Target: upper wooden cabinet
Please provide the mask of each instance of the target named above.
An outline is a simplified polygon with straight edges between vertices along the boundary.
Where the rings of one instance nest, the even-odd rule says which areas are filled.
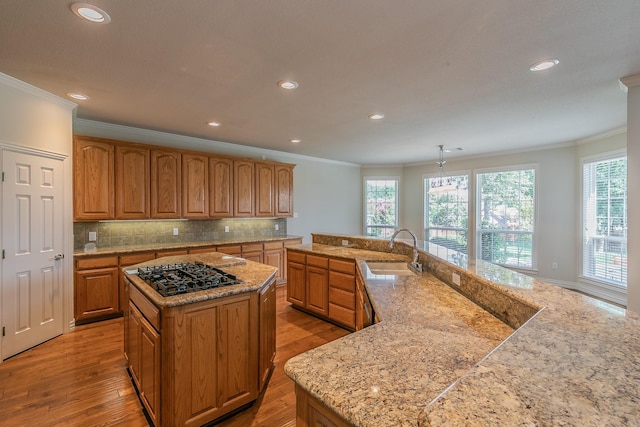
[[[276,164],[274,168],[275,172],[275,194],[274,198],[275,204],[275,216],[282,217],[289,217],[293,216],[293,171],[294,165],[282,164]]]
[[[115,198],[116,219],[145,219],[150,217],[150,210],[150,150],[143,147],[124,145],[126,146],[116,146],[115,150],[116,160],[115,168],[116,174],[116,200]]]
[[[209,214],[209,204],[208,200],[209,192],[209,175],[208,171],[209,165],[209,159],[207,156],[182,153],[182,218],[208,218]]]
[[[209,216],[216,218],[228,218],[233,217],[233,160],[229,158],[213,157],[209,157]]]
[[[271,217],[275,216],[274,199],[274,164],[272,163],[255,162],[255,169],[256,183],[255,187],[256,197],[256,209],[255,216],[260,217]]]
[[[151,150],[151,218],[180,218],[181,211],[180,206],[181,166],[181,155],[179,151],[165,150],[157,150]]]
[[[254,162],[245,160],[234,160],[234,217],[251,217],[255,215],[254,204],[254,189],[255,185],[254,180]]]
[[[74,193],[74,220],[93,220],[114,219],[114,146],[111,142],[99,138],[83,137],[74,137],[74,177],[73,181]]]
[[[167,148],[92,137],[74,136],[74,221],[90,221],[120,219],[147,219],[206,218],[293,217],[293,169],[296,165],[267,161],[256,161],[228,156]]]

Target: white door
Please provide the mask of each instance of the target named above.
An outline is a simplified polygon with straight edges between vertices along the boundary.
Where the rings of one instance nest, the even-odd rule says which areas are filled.
[[[63,256],[61,251],[63,243],[63,184],[63,161],[31,154],[2,150],[2,160],[4,176],[2,186],[2,249],[1,308],[2,319],[2,360],[63,333],[62,292]]]

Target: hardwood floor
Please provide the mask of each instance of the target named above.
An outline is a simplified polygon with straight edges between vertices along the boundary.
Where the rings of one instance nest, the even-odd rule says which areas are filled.
[[[126,370],[123,355],[123,320],[120,318],[77,327],[74,332],[58,337],[0,363],[0,426],[120,426],[135,427],[148,425]],[[293,382],[284,374],[283,368],[285,361],[295,355],[348,334],[347,331],[294,309],[286,301],[286,287],[280,285],[277,289],[276,350],[275,367],[266,390],[251,407],[216,425],[228,427],[262,426],[267,427],[295,426],[295,398]]]

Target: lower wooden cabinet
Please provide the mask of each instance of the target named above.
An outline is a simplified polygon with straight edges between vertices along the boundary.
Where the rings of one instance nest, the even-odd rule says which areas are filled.
[[[287,300],[298,307],[305,307],[306,303],[306,256],[298,252],[288,252],[287,275]]]
[[[158,308],[129,282],[130,297],[125,350],[128,356],[128,366],[142,402],[155,426],[199,426],[210,422],[256,399],[259,392],[265,385],[273,365],[275,353],[275,280],[258,292],[252,292],[179,306]]]
[[[119,297],[118,256],[88,258],[76,261],[74,303],[74,311],[76,323],[79,324],[98,319],[117,316],[121,313]]]
[[[353,425],[336,414],[316,398],[297,385],[295,389],[296,395],[296,427],[350,427]]]
[[[278,268],[278,272],[276,274],[276,279],[277,283],[284,283],[286,276],[285,271],[283,241],[278,241],[274,242],[264,242],[263,263]]]

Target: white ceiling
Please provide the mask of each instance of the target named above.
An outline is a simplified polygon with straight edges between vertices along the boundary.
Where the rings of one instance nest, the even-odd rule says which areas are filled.
[[[84,92],[92,98],[78,103],[77,117],[362,164],[408,164],[436,159],[438,144],[465,149],[446,156],[465,156],[568,142],[621,128],[626,125],[626,96],[617,79],[640,72],[640,1],[636,0],[412,0],[134,0],[97,0],[92,3],[106,10],[113,20],[108,24],[91,24],[72,14],[69,0],[1,0],[0,5],[0,71],[64,98],[68,92]],[[544,58],[559,58],[559,66],[534,74],[528,67]],[[275,84],[282,79],[294,79],[301,85],[294,91],[284,91]],[[367,115],[384,112],[385,119],[373,123]],[[205,124],[214,119],[223,124],[215,129]],[[300,137],[304,142],[294,145],[288,140]]]

